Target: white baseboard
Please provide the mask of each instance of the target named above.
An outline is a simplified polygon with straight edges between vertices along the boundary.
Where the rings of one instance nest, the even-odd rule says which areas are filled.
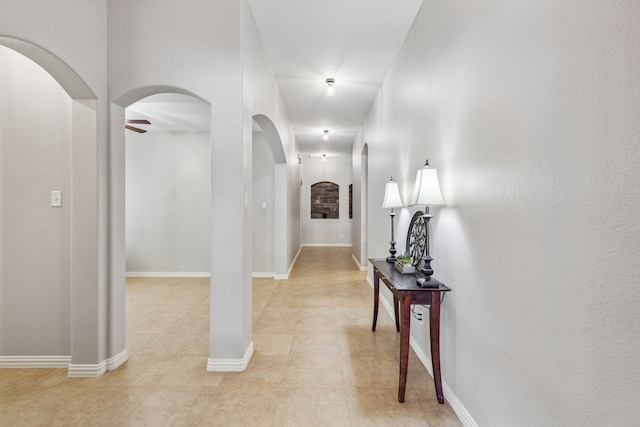
[[[253,353],[254,349],[253,342],[251,342],[243,358],[241,359],[215,359],[209,358],[207,364],[207,371],[230,372],[237,372],[244,371],[247,367]]]
[[[68,377],[78,378],[83,377],[98,377],[103,375],[107,370],[107,365],[106,360],[97,364],[69,364],[68,371]]]
[[[443,393],[445,398],[465,427],[478,427],[478,424],[473,419],[462,403],[457,397],[445,381],[442,381]],[[433,372],[431,360],[419,346],[416,340],[412,337],[410,337],[410,344],[412,348],[425,368],[433,378]],[[380,297],[380,301],[391,318],[394,319],[394,313],[393,308],[386,298]],[[373,289],[373,280],[367,275],[367,281]]]
[[[126,349],[125,350],[112,358],[109,358],[102,362],[97,364],[69,364],[68,369],[68,377],[72,377],[76,378],[81,377],[97,377],[101,376],[108,371],[114,370],[128,360],[128,353]]]
[[[273,272],[253,272],[252,274],[252,278],[275,278],[275,273]]]
[[[354,262],[360,271],[367,271],[367,265],[362,266],[358,260],[355,256],[356,255],[352,254],[352,258]]]
[[[81,364],[71,364],[72,356],[0,356],[0,368],[65,368],[69,371],[68,376],[73,377],[95,377],[104,374],[107,370],[111,371],[116,369],[122,364],[128,360],[128,354],[126,349],[116,356],[98,364],[93,365]]]
[[[210,272],[126,272],[126,277],[210,277]]]
[[[0,368],[67,368],[71,361],[71,356],[0,356]]]
[[[294,267],[301,252],[302,247],[300,247],[297,252],[289,268],[287,273],[284,275],[275,274],[274,279],[276,280],[287,280],[289,277],[293,268]]]
[[[351,247],[354,245],[350,244],[337,244],[329,243],[325,244],[321,243],[316,244],[312,243],[306,243],[301,246],[306,247]]]
[[[128,360],[128,352],[125,348],[122,352],[115,356],[111,358],[107,359],[107,369],[108,371],[112,371],[116,369]]]
[[[446,400],[460,419],[465,427],[476,427],[478,426],[471,416],[445,381],[442,381],[443,393]],[[425,368],[433,378],[433,373],[431,358],[426,354],[423,351],[419,346],[416,340],[412,337],[410,337],[410,345]]]

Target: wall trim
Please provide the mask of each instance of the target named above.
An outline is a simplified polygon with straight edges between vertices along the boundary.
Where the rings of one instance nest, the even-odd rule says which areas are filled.
[[[301,245],[304,247],[351,247],[354,245],[350,244],[346,244],[320,243],[314,244],[316,243],[305,243]]]
[[[275,274],[274,277],[275,280],[287,280],[292,270],[295,265],[300,254],[302,249],[302,245],[298,250],[289,268],[287,273],[284,275]]]
[[[71,356],[0,356],[0,368],[67,368],[71,361]]]
[[[443,393],[447,402],[448,402],[465,427],[478,427],[478,425],[447,383],[443,379],[442,383],[443,387]],[[427,371],[433,379],[433,371],[430,357],[426,355],[412,336],[410,336],[410,345]],[[386,311],[393,320],[394,318],[393,308],[386,298],[381,297],[380,300]],[[373,279],[367,275],[366,279],[369,285],[373,288]]]
[[[210,277],[210,272],[126,272],[126,277]]]
[[[364,266],[360,265],[360,263],[354,254],[352,254],[352,258],[354,262],[360,271],[367,271],[367,265]]]
[[[107,367],[106,365],[108,371],[112,371],[116,369],[128,360],[128,353],[127,348],[120,353],[113,357],[106,360]]]
[[[253,353],[254,349],[253,342],[251,342],[243,358],[241,359],[215,359],[209,358],[207,364],[207,371],[230,372],[237,372],[244,371],[247,367]]]
[[[128,360],[128,353],[126,349],[125,350],[112,358],[109,358],[102,362],[97,364],[73,364],[71,362],[68,366],[68,377],[97,377],[101,376],[108,371],[116,370],[121,365]]]
[[[98,377],[103,375],[107,370],[107,364],[106,360],[98,364],[69,364],[68,371],[68,377]]]
[[[275,273],[273,272],[253,272],[252,274],[252,278],[275,278]]]

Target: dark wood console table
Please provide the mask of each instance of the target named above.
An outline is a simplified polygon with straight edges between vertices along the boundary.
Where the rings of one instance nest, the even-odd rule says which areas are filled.
[[[411,305],[418,304],[430,305],[430,343],[433,374],[437,398],[439,403],[444,403],[444,399],[441,380],[439,341],[440,311],[441,295],[451,289],[434,279],[430,282],[438,287],[421,288],[416,283],[416,275],[412,274],[404,275],[396,271],[392,264],[383,259],[369,259],[374,269],[374,305],[372,331],[376,329],[379,302],[379,283],[381,279],[393,295],[396,330],[401,333],[400,356],[400,363],[398,401],[403,403],[405,394],[408,364],[410,328]]]

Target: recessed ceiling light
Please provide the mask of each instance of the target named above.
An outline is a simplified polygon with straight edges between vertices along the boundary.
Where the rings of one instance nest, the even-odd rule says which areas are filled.
[[[337,92],[334,86],[335,82],[335,78],[327,78],[325,81],[326,87],[324,92],[326,96],[333,96],[337,94]]]

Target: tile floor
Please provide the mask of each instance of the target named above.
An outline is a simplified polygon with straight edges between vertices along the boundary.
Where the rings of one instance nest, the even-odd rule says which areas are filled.
[[[98,378],[68,378],[66,369],[0,369],[0,426],[461,426],[450,406],[437,404],[431,378],[412,350],[405,403],[397,403],[398,337],[390,317],[382,309],[376,333],[371,332],[372,289],[365,280],[365,273],[357,270],[350,254],[350,248],[303,248],[289,280],[253,279],[253,336],[255,352],[246,371],[233,373],[207,372],[208,340],[208,279],[150,278],[127,279],[127,340],[130,359],[123,366]]]

